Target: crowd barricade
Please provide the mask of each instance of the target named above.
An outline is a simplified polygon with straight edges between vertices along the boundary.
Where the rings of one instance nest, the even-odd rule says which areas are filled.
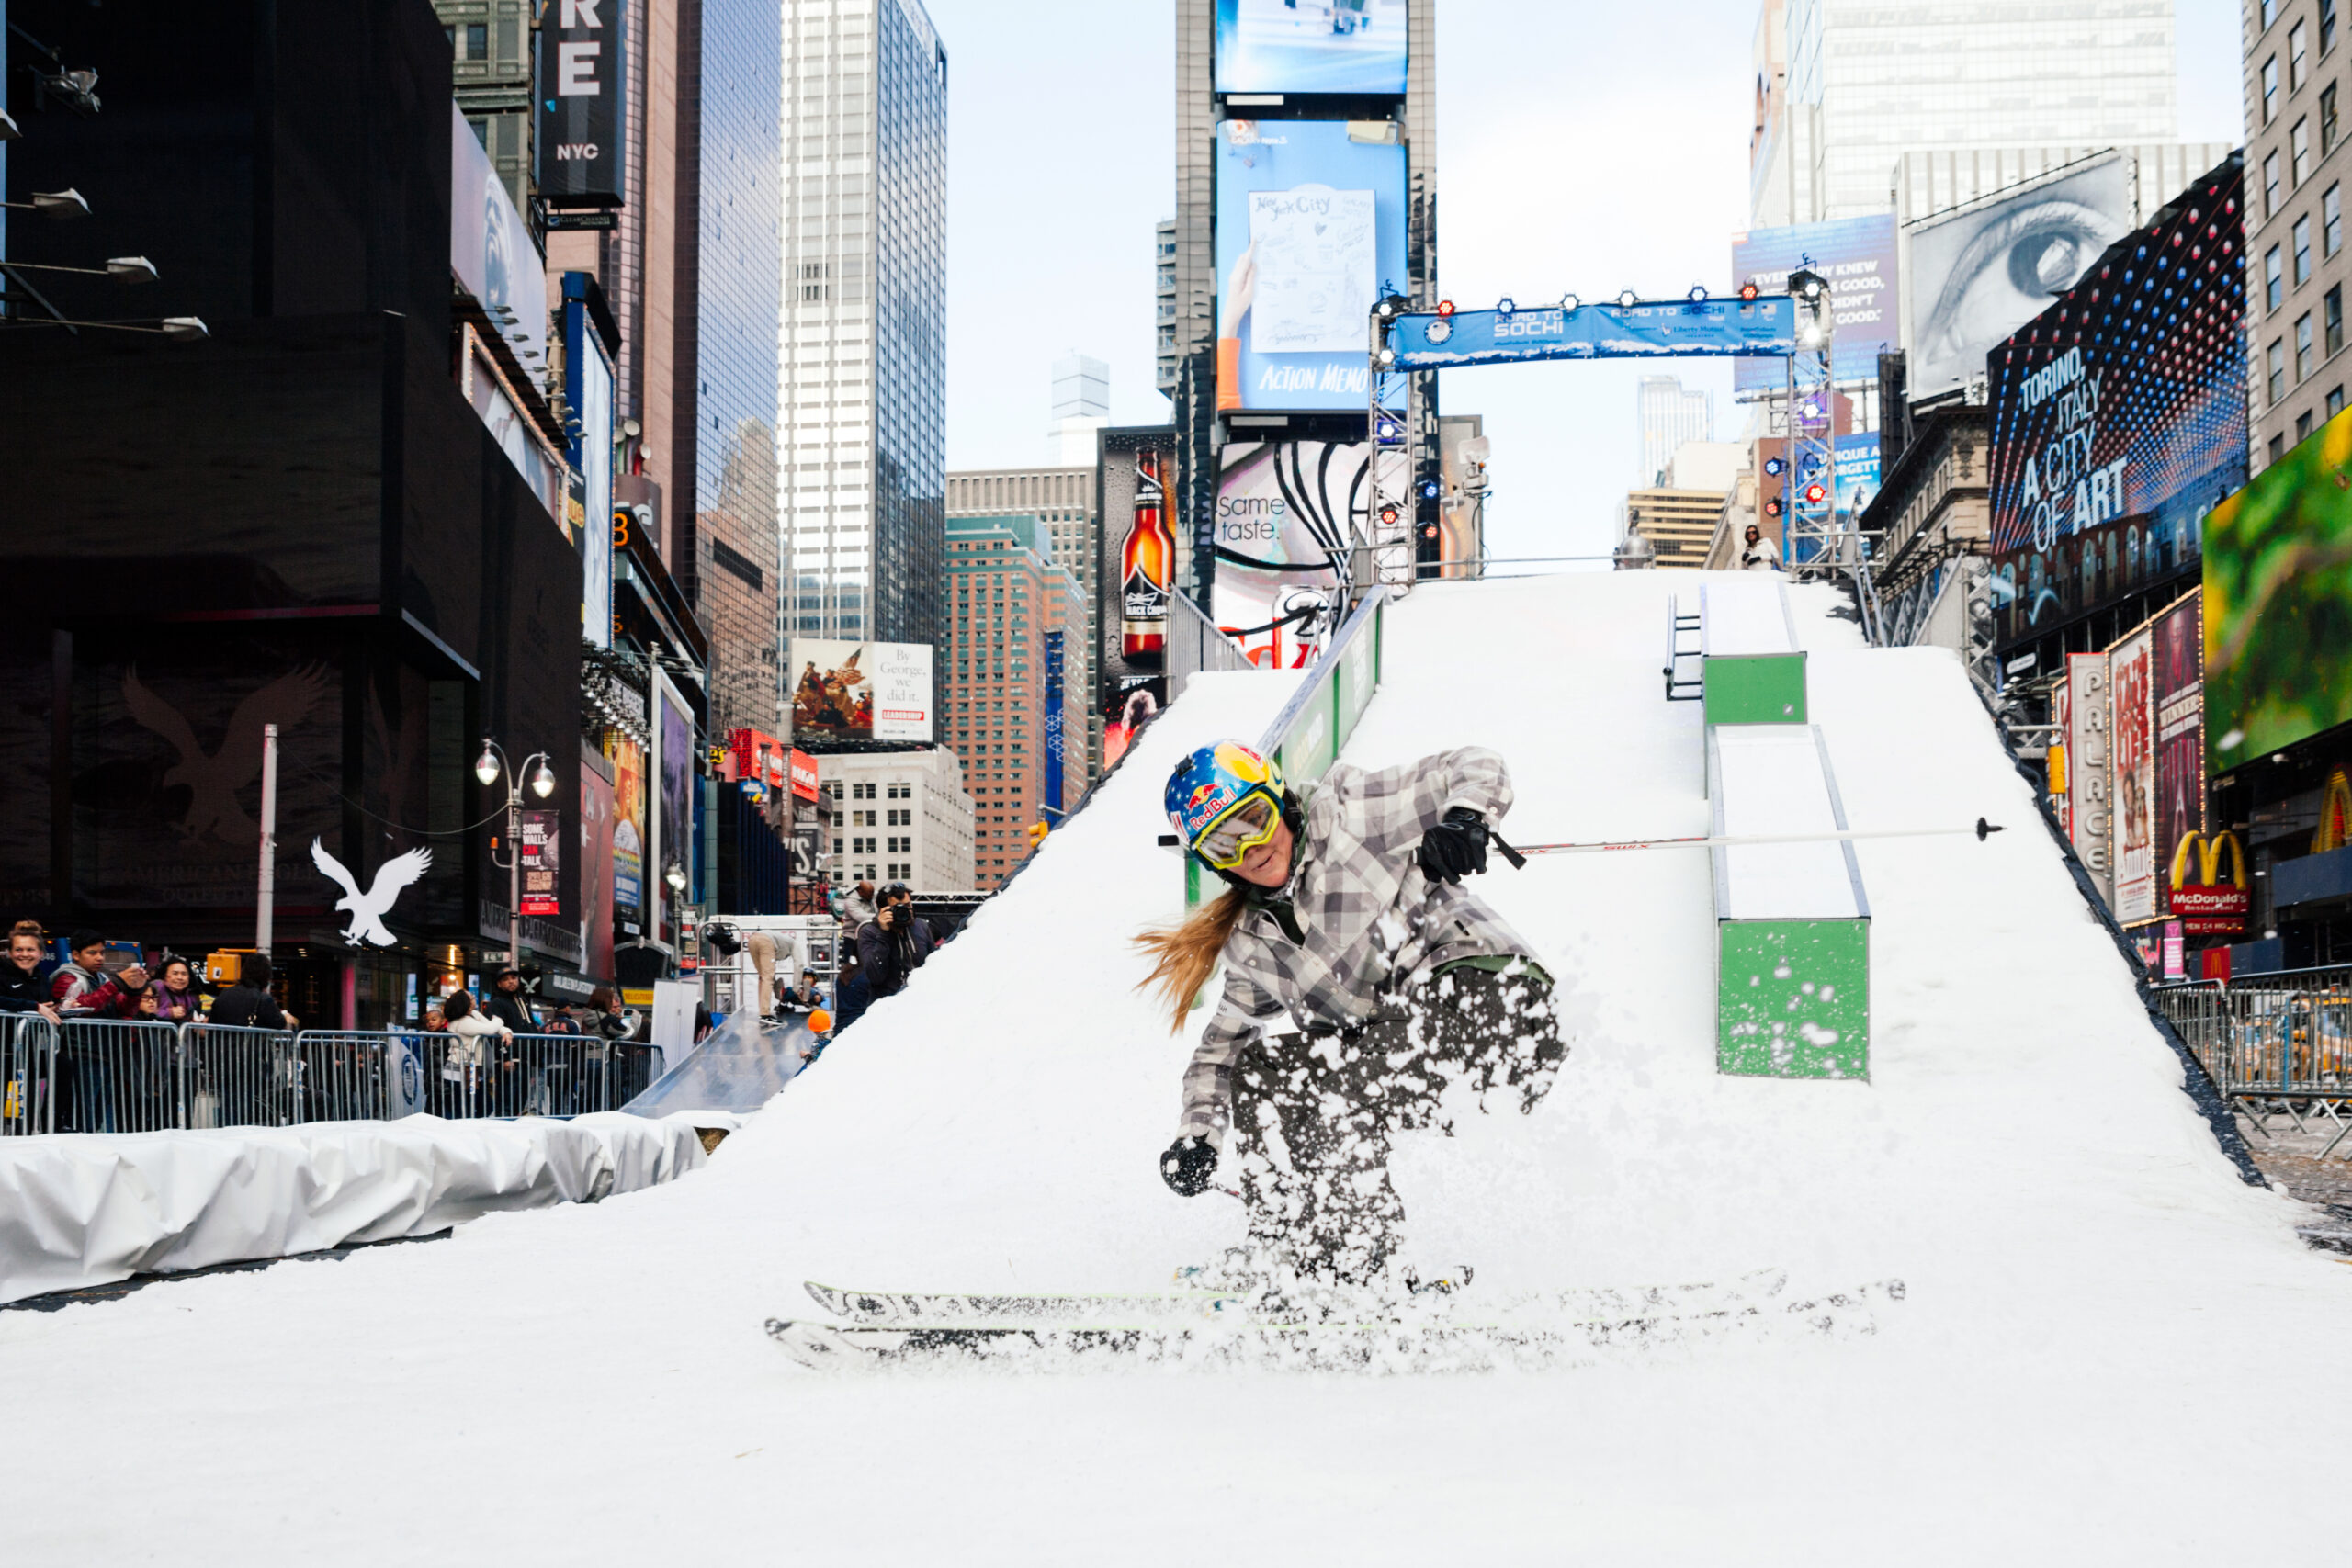
[[[294,1034],[288,1031],[195,1022],[181,1026],[179,1056],[184,1113],[177,1126],[195,1129],[243,1126],[287,1126],[311,1119],[303,1114],[307,1084]]]
[[[182,1126],[181,1025],[152,1021],[70,1019],[63,1025],[55,1062],[53,1131],[116,1134],[162,1131]]]
[[[595,1035],[522,1034],[469,1037],[438,1032],[401,1037],[417,1050],[424,1091],[423,1109],[450,1119],[537,1115],[569,1116],[619,1109],[660,1076],[661,1053],[653,1046],[629,1042],[608,1042]]]
[[[27,1135],[54,1131],[56,1059],[59,1042],[57,1026],[36,1012],[0,1014],[0,1137]]]
[[[2168,987],[2157,991],[2159,1004],[2228,1102],[2267,1138],[2269,1118],[2281,1113],[2305,1133],[2311,1121],[2324,1120],[2336,1130],[2321,1158],[2352,1135],[2352,968],[2335,967]]]

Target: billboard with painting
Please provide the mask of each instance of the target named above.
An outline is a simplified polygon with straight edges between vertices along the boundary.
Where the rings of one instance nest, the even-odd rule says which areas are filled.
[[[789,646],[793,661],[798,668],[793,696],[793,745],[813,752],[858,742],[884,741],[929,742],[933,738],[933,650],[932,646],[795,637]]]

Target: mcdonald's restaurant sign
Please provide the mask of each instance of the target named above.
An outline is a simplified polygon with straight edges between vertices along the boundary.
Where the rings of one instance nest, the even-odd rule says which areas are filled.
[[[2170,867],[2170,908],[2181,919],[2186,935],[2233,935],[2242,933],[2252,903],[2244,849],[2233,833],[2226,831],[2209,836],[2197,831],[2185,834],[2175,850]],[[2196,880],[2189,880],[2192,868],[2199,874]]]

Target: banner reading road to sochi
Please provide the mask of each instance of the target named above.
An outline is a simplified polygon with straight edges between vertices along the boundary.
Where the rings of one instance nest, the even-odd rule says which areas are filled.
[[[1401,316],[1390,332],[1396,370],[1565,358],[1722,356],[1786,356],[1794,352],[1795,301],[1783,295],[1744,301],[1735,299],[1583,305],[1572,310],[1555,306]]]

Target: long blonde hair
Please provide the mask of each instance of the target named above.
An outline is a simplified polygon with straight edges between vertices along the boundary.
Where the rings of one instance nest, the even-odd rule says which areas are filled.
[[[1181,1032],[1194,1000],[1211,975],[1245,908],[1242,892],[1229,887],[1222,896],[1195,911],[1176,927],[1150,929],[1132,940],[1154,959],[1154,969],[1136,988],[1144,991],[1159,987],[1171,1006],[1171,1033]]]

